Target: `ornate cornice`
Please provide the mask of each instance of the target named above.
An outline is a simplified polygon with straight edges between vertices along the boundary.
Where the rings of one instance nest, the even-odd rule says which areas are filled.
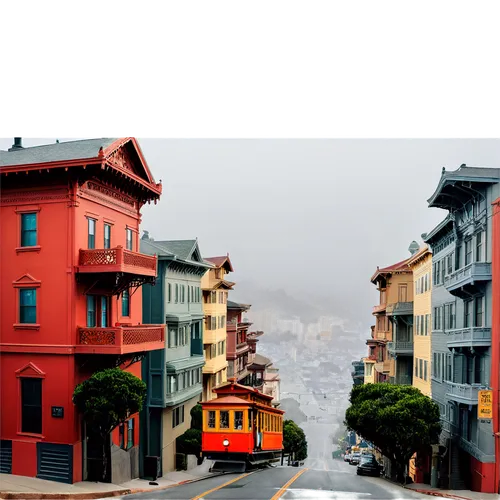
[[[107,186],[101,184],[94,181],[88,181],[79,188],[78,196],[83,197],[109,205],[114,206],[128,213],[137,217],[139,214],[137,208],[136,200]]]
[[[1,199],[1,205],[20,204],[29,204],[41,202],[52,202],[65,201],[69,200],[69,196],[67,190],[58,189],[56,190],[30,191],[22,191],[18,190],[10,192],[6,192]]]
[[[97,183],[93,181],[87,181],[86,185],[82,186],[83,189],[87,188],[89,190],[99,192],[99,193],[115,200],[117,200],[125,204],[135,207],[135,200],[132,198],[109,187]]]

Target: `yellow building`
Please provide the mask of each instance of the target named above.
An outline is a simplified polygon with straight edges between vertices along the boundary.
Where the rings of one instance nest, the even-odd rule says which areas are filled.
[[[414,338],[413,386],[417,388],[424,394],[431,397],[431,325],[432,325],[431,318],[432,307],[431,303],[432,283],[432,252],[426,244],[408,261],[408,266],[413,270],[414,286],[414,317],[413,340]]]
[[[203,369],[203,387],[202,400],[207,401],[212,399],[216,396],[212,389],[227,381],[227,371],[228,363],[226,358],[227,344],[226,334],[227,314],[227,302],[228,292],[235,284],[224,279],[228,273],[233,271],[229,256],[205,258],[205,260],[214,266],[201,278],[201,285],[203,296],[203,308],[205,319],[203,338],[205,362]]]

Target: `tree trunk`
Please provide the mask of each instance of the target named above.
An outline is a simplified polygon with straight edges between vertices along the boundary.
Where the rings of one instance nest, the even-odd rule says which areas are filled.
[[[398,457],[391,460],[391,475],[393,479],[402,484],[406,484],[406,465],[404,457]]]
[[[103,482],[107,482],[107,475],[108,461],[107,446],[109,446],[110,435],[108,434],[104,434],[106,435],[101,435],[102,443],[102,480]],[[111,483],[111,477],[110,479],[109,483],[110,481]]]

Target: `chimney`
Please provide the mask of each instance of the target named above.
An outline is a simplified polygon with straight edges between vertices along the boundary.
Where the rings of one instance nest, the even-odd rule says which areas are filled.
[[[23,149],[22,142],[22,138],[18,137],[20,138],[14,138],[14,143],[10,149],[7,151],[13,151],[21,149]]]

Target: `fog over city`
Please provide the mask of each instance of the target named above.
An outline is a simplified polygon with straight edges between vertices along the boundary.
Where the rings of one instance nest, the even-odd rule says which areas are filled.
[[[371,308],[376,302],[376,290],[368,280],[378,266],[386,266],[409,256],[408,247],[412,239],[421,244],[420,234],[429,231],[447,215],[445,211],[427,208],[426,200],[431,196],[440,177],[442,167],[452,171],[462,164],[500,167],[499,140],[391,140],[387,139],[319,140],[279,140],[139,139],[140,145],[156,181],[162,180],[163,194],[158,205],[145,205],[141,227],[156,239],[198,239],[201,251],[207,257],[229,253],[235,269],[231,277],[236,283],[233,300],[251,303],[265,290],[281,290],[274,299],[285,300],[283,292],[294,299],[294,315],[301,316],[301,306],[308,317],[311,308],[320,307],[319,314],[341,317],[367,328],[371,323]],[[52,143],[54,139],[22,139],[25,146]],[[0,149],[7,150],[12,144],[13,138],[0,139]]]
[[[499,140],[329,140],[228,140],[192,139],[178,140],[137,138],[156,181],[162,180],[163,193],[159,203],[144,206],[141,226],[154,240],[176,240],[197,238],[203,258],[229,254],[234,270],[227,278],[237,284],[229,294],[229,300],[253,305],[246,316],[253,324],[251,329],[264,331],[258,342],[258,353],[269,358],[280,371],[282,409],[305,429],[309,443],[309,466],[323,468],[321,461],[332,454],[324,434],[334,437],[340,429],[352,384],[351,362],[367,354],[365,340],[370,336],[371,312],[378,299],[376,289],[369,281],[376,268],[391,265],[410,256],[408,248],[412,241],[422,244],[421,234],[428,232],[446,216],[446,211],[427,208],[427,200],[435,190],[443,167],[453,171],[461,165],[500,167]],[[25,146],[51,143],[54,139],[22,139]],[[0,139],[0,150],[7,150],[14,140]]]

